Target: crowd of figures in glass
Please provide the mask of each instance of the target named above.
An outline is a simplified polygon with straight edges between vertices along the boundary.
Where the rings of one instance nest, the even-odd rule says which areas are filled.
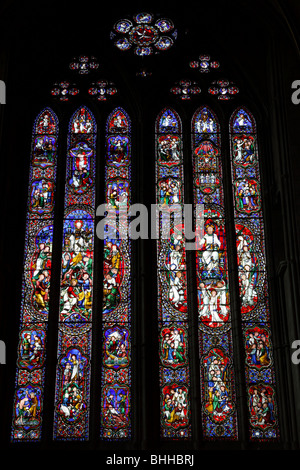
[[[275,381],[272,354],[267,274],[266,270],[265,249],[263,214],[261,206],[261,187],[256,128],[256,123],[250,112],[243,108],[238,108],[231,117],[230,125],[231,145],[231,166],[233,190],[238,272],[243,338],[245,348],[246,380],[250,421],[250,438],[255,439],[272,439],[279,437],[276,399],[275,394]]]
[[[237,439],[237,419],[234,378],[232,357],[233,353],[229,293],[227,250],[225,227],[224,200],[222,173],[222,156],[219,124],[213,112],[208,107],[201,107],[195,112],[192,122],[192,144],[194,187],[194,205],[203,205],[203,233],[197,244],[196,257],[198,316],[202,410],[203,435],[207,438]]]
[[[130,355],[131,339],[131,301],[130,297],[131,281],[131,248],[129,239],[123,236],[126,232],[126,227],[122,227],[124,220],[122,216],[122,210],[127,211],[130,201],[131,138],[130,119],[122,108],[116,108],[107,119],[106,134],[105,196],[107,207],[106,224],[104,228],[103,289],[102,328],[103,349],[102,354],[101,438],[115,440],[129,439],[131,435],[131,359]]]
[[[56,173],[56,159],[58,128],[58,121],[53,111],[46,107],[36,118],[33,129],[29,181],[29,193],[26,229],[22,298],[17,366],[12,431],[12,441],[35,441],[41,439],[43,401],[44,397],[45,351],[49,310],[50,288],[52,259],[54,192]]]
[[[190,378],[188,356],[188,320],[185,237],[183,222],[171,217],[171,213],[174,208],[182,207],[184,199],[183,190],[182,131],[180,118],[173,109],[164,109],[159,115],[156,122],[156,203],[160,210],[159,214],[157,252],[158,280],[158,317],[160,336],[160,380],[161,402],[161,434],[163,438],[186,439],[191,436],[190,396]]]
[[[55,397],[54,432],[54,439],[61,440],[88,440],[89,418],[89,399],[92,320],[93,287],[94,243],[95,180],[95,159],[96,123],[90,111],[85,107],[80,107],[73,115],[69,123],[68,144],[66,164],[66,176],[61,266],[59,318],[56,384]]]

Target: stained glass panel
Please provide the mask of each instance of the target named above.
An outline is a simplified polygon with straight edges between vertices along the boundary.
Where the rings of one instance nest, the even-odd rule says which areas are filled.
[[[183,183],[182,138],[181,120],[175,111],[171,109],[164,109],[157,118],[156,125],[156,203],[159,210],[159,230],[157,246],[158,302],[159,343],[160,347],[159,355],[160,391],[160,422],[162,438],[173,439],[187,439],[191,437],[190,376],[188,357],[188,338],[189,334],[187,296],[186,257],[184,225],[175,217],[171,217],[171,212],[178,210],[182,214],[184,200]],[[166,233],[166,227],[171,229]]]
[[[108,440],[125,440],[131,438],[132,403],[131,380],[131,261],[131,244],[125,227],[122,227],[123,221],[122,214],[128,209],[131,198],[131,129],[129,117],[122,108],[116,108],[107,119],[106,134],[105,198],[107,213],[107,224],[104,242],[103,281],[102,332],[103,345],[102,358],[101,434],[101,438]],[[110,216],[112,222],[110,226]]]
[[[56,172],[58,125],[57,118],[51,109],[45,108],[37,117],[33,127],[28,197],[22,297],[16,379],[12,431],[12,441],[37,441],[41,440],[42,422],[47,332],[47,325],[48,321],[52,266],[54,199]]]
[[[245,370],[249,416],[249,431],[251,440],[264,440],[275,439],[279,437],[275,375],[273,366],[272,339],[270,320],[268,284],[266,265],[265,240],[261,191],[260,164],[259,166],[256,124],[253,116],[246,108],[240,107],[233,114],[230,121],[231,159],[231,168],[233,191],[238,273],[240,300],[240,310],[243,334],[243,342],[245,349]]]
[[[95,179],[96,124],[93,115],[84,105],[78,109],[71,118],[69,126],[67,157],[62,250],[60,288],[57,364],[54,423],[54,440],[87,440],[89,435],[90,378],[93,292],[94,246]]]
[[[194,205],[203,205],[204,226],[203,234],[198,243],[196,254],[196,267],[198,314],[198,328],[199,342],[202,412],[202,431],[205,439],[237,439],[237,418],[233,364],[233,355],[227,250],[225,219],[221,140],[219,123],[215,115],[210,108],[203,106],[197,110],[193,117],[192,124],[192,143],[194,190]]]

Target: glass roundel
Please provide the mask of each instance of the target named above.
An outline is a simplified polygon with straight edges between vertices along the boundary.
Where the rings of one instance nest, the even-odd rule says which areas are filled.
[[[239,89],[231,82],[225,79],[214,81],[213,81],[211,85],[208,90],[209,93],[218,97],[219,100],[228,100],[232,99],[235,95],[239,93]]]
[[[143,13],[138,13],[138,14],[134,16],[134,20],[136,23],[140,23],[147,24],[152,22],[154,17],[153,16],[151,13],[141,12]]]
[[[155,24],[158,29],[162,32],[165,33],[171,31],[173,28],[174,30],[174,25],[172,21],[168,19],[159,19]]]
[[[132,43],[140,45],[150,44],[154,43],[157,39],[158,33],[156,28],[152,26],[148,25],[139,25],[133,28],[132,28],[130,33],[129,34],[129,39],[130,39]]]
[[[200,73],[207,73],[220,67],[220,63],[218,61],[214,60],[211,59],[210,55],[203,54],[202,56],[201,54],[197,60],[192,60],[189,65],[193,69],[198,69]]]
[[[171,20],[163,18],[156,18],[153,14],[144,12],[136,15],[131,19],[121,19],[115,24],[111,33],[111,38],[118,49],[124,51],[133,48],[133,53],[139,56],[145,56],[149,55],[170,49],[173,45],[177,35],[173,22]]]
[[[132,26],[132,25],[131,21],[127,20],[122,20],[115,24],[114,28],[116,32],[121,33],[127,33],[130,29]]]
[[[193,95],[197,95],[200,94],[201,90],[197,83],[197,82],[185,79],[175,83],[175,85],[169,90],[172,94],[176,95],[183,100],[190,100]]]

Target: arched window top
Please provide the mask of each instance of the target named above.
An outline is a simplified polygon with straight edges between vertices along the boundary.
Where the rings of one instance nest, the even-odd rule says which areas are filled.
[[[215,113],[207,106],[201,106],[194,114],[192,121],[192,132],[199,134],[214,134],[220,132],[220,128],[218,120]]]
[[[107,132],[111,134],[120,133],[129,133],[130,131],[130,120],[128,115],[124,110],[123,108],[119,107],[118,107],[110,114],[107,120]]]
[[[96,132],[96,122],[94,117],[90,110],[85,106],[80,106],[75,112],[72,117],[70,121],[69,128],[69,132],[77,134],[77,133],[81,134],[94,133]]]
[[[83,228],[87,231],[87,226],[85,227],[84,227],[86,219],[92,223],[93,217],[88,209],[78,209],[72,210],[72,209],[68,211],[66,211],[66,214],[65,219],[71,221],[74,226],[76,230],[82,230]],[[65,235],[68,239],[69,235],[68,230],[65,234]],[[90,229],[90,227],[91,223],[87,223],[89,229]]]
[[[156,119],[156,129],[157,139],[156,143],[157,149],[156,155],[157,163],[173,169],[172,171],[175,171],[174,176],[178,176],[175,168],[182,163],[182,137],[181,133],[182,127],[181,121],[178,114],[172,108],[164,108],[158,115]]]
[[[230,131],[233,133],[255,133],[256,131],[256,125],[255,120],[252,114],[244,107],[238,107],[232,115],[230,121]]]
[[[58,119],[54,112],[49,108],[45,108],[45,109],[41,111],[39,115],[37,116],[34,127],[34,133],[37,134],[56,134],[58,131]]]
[[[130,163],[130,152],[131,148],[130,133],[130,119],[127,113],[122,108],[118,107],[111,112],[107,119],[106,125],[107,135],[107,163],[116,167],[128,167]]]
[[[156,124],[156,128],[157,132],[162,133],[181,133],[182,126],[181,123],[179,116],[176,111],[170,108],[164,108],[158,116],[157,119]]]

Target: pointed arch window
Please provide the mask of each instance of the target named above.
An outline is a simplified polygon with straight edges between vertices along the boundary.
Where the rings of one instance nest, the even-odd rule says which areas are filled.
[[[196,268],[198,334],[200,361],[201,425],[201,430],[204,440],[238,440],[241,416],[247,408],[248,436],[250,440],[271,441],[279,437],[278,416],[270,318],[260,171],[258,158],[256,122],[250,112],[241,106],[232,115],[230,121],[230,132],[226,136],[232,146],[230,156],[235,234],[236,244],[227,243],[226,231],[228,227],[227,214],[229,210],[224,195],[228,182],[223,177],[226,162],[221,143],[220,125],[214,112],[208,106],[201,106],[194,114],[192,120],[192,162],[194,206],[203,205],[203,237],[199,238],[195,255]],[[163,438],[175,439],[192,436],[191,425],[190,390],[194,380],[190,373],[190,363],[187,351],[189,324],[188,306],[192,303],[187,297],[187,278],[183,275],[184,283],[175,283],[177,272],[186,274],[186,261],[184,243],[186,231],[184,225],[179,226],[170,216],[174,202],[184,204],[182,129],[180,118],[172,109],[165,108],[156,119],[156,201],[161,211],[159,219],[157,250],[159,350],[159,365],[161,424],[161,434]],[[240,308],[230,301],[232,289],[229,280],[229,270],[236,273],[237,287],[240,293]],[[244,356],[242,363],[243,376],[236,357],[240,355],[238,335],[244,344]],[[174,339],[175,332],[183,347],[180,361]],[[237,263],[229,265],[228,249],[237,253]],[[179,390],[185,398],[185,415],[180,409]],[[243,400],[238,404],[237,394],[242,394]],[[176,250],[179,239],[181,247]]]
[[[192,121],[192,141],[194,192],[194,205],[203,204],[203,235],[199,242],[196,253],[196,271],[198,314],[202,415],[202,421],[203,435],[207,438],[229,438],[233,439],[237,437],[237,417],[235,393],[235,382],[233,368],[233,349],[231,325],[231,315],[228,272],[227,242],[226,237],[223,173],[223,154],[221,144],[220,126],[216,116],[210,108],[203,106],[195,112]]]
[[[202,105],[185,122],[172,107],[164,107],[155,119],[155,196],[159,213],[156,245],[157,305],[155,320],[158,326],[159,399],[155,405],[159,411],[159,436],[168,442],[192,440],[196,427],[205,440],[238,440],[243,405],[247,410],[248,433],[251,440],[270,441],[279,437],[278,412],[267,277],[262,195],[256,123],[252,114],[244,107],[237,108],[230,118],[228,131],[221,135],[219,118],[211,107]],[[96,139],[98,131],[95,117],[87,106],[81,105],[72,115],[68,128],[65,186],[61,241],[60,289],[53,310],[58,326],[54,394],[53,441],[89,441],[91,425],[91,367],[93,360],[100,379],[97,397],[98,417],[97,440],[122,442],[132,439],[138,413],[133,414],[134,400],[139,392],[133,382],[133,320],[139,313],[132,309],[132,245],[128,235],[127,212],[130,206],[132,189],[131,172],[132,129],[130,117],[122,107],[115,107],[107,117],[104,135],[105,151],[100,156],[105,171],[96,175]],[[40,441],[43,419],[46,346],[51,276],[58,119],[51,109],[45,108],[36,119],[33,130],[25,249],[22,305],[12,431],[13,441]],[[204,230],[195,251],[187,256],[186,229],[183,217],[186,195],[192,196],[194,207],[203,204]],[[106,203],[106,222],[102,256],[95,260],[95,243],[96,187]],[[192,186],[184,186],[186,168],[192,175]],[[230,141],[230,162],[223,149],[224,140]],[[96,354],[92,358],[92,336],[99,339]],[[243,344],[243,357],[237,366],[236,357],[240,353],[238,336]],[[240,307],[231,300],[235,291],[240,293]],[[102,305],[95,312],[94,295],[102,299]],[[191,147],[183,148],[184,135],[189,135]],[[195,402],[199,399],[201,411],[197,422]],[[95,269],[102,279],[95,287]],[[188,264],[191,260],[195,261],[192,277]],[[227,219],[233,208],[234,226]],[[95,315],[100,328],[95,334]],[[232,190],[232,201],[224,199]],[[191,280],[197,288],[193,292]]]
[[[12,441],[33,441],[40,440],[41,435],[44,400],[44,386],[46,353],[51,277],[54,212],[54,199],[56,178],[57,160],[58,119],[50,108],[45,108],[36,118],[33,128],[29,180],[29,187],[26,226],[23,279],[18,352],[12,430]]]
[[[55,398],[54,427],[54,439],[61,440],[87,440],[89,435],[90,382],[91,366],[92,320],[94,253],[95,174],[96,158],[96,133],[97,129],[94,117],[87,107],[82,106],[75,112],[70,121],[68,139],[63,230],[63,238],[61,268],[61,282],[59,306],[57,366]]]
[[[131,200],[131,126],[129,116],[122,108],[117,108],[108,117],[106,127],[106,154],[105,177],[105,192],[107,213],[106,220],[104,242],[102,327],[103,340],[102,363],[101,438],[111,440],[120,440],[129,439],[131,435],[131,410],[132,406],[131,379],[131,338],[132,334],[131,323],[131,244],[127,234],[128,222],[126,218]]]
[[[277,410],[277,400],[275,388],[275,377],[273,359],[269,294],[266,263],[265,240],[265,232],[263,216],[262,188],[256,125],[253,115],[244,107],[239,107],[232,114],[229,125],[231,149],[231,171],[234,205],[234,215],[240,300],[240,312],[242,328],[243,342],[245,350],[245,373],[249,418],[249,434],[251,440],[259,439],[261,440],[278,438],[279,434]]]
[[[176,206],[181,214],[184,201],[183,184],[182,124],[178,114],[172,109],[167,108],[160,113],[156,121],[156,202],[159,209],[157,252],[158,302],[160,381],[160,415],[161,437],[171,439],[188,439],[191,435],[190,396],[190,374],[188,358],[188,325],[187,288],[187,280],[184,226],[182,220],[176,219]]]

